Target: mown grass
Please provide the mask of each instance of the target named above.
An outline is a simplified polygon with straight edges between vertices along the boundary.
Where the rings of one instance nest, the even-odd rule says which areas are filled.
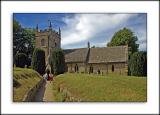
[[[15,68],[14,66],[13,73],[13,101],[16,102],[22,101],[26,93],[38,83],[41,79],[40,75],[35,71],[31,69],[21,68]]]
[[[69,100],[71,99],[67,96],[66,89],[69,94],[72,94],[68,96],[74,97],[80,101],[89,102],[146,102],[147,100],[147,77],[143,77],[125,76],[112,75],[104,76],[99,75],[79,74],[74,74],[66,73],[68,74],[63,74],[56,77],[54,83],[53,88],[56,101],[78,101],[76,100]],[[64,90],[60,92],[60,88]]]

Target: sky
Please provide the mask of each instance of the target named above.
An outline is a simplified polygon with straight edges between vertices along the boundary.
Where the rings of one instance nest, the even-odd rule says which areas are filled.
[[[113,13],[97,13],[99,14],[93,13],[14,13],[13,18],[17,20],[24,28],[36,28],[37,23],[39,27],[39,29],[47,29],[49,25],[49,20],[50,20],[52,24],[52,28],[57,31],[60,26],[61,30],[61,46],[63,49],[82,48],[87,47],[87,43],[90,42],[90,46],[102,47],[106,47],[106,44],[111,41],[112,37],[114,33],[125,27],[130,29],[138,38],[139,50],[144,51],[148,50],[147,49],[147,14],[143,13]]]

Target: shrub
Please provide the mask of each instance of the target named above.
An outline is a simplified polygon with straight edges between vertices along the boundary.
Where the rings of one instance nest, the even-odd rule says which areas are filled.
[[[31,60],[31,58],[27,58],[26,63],[28,69],[31,65],[32,58]]]
[[[54,49],[51,54],[50,61],[51,68],[51,72],[56,75],[61,74],[65,72],[65,60],[64,55],[62,50],[57,48],[58,49]]]
[[[141,52],[143,51],[139,52],[132,53],[134,54],[132,55],[130,60],[129,63],[131,75],[136,76],[146,76],[147,74],[147,57],[146,52]]]
[[[17,53],[15,57],[15,63],[16,67],[19,67],[24,68],[26,64],[27,57],[26,54],[22,53]]]
[[[45,53],[42,49],[36,48],[33,53],[32,60],[32,64],[31,64],[33,69],[35,70],[42,75],[45,73]]]

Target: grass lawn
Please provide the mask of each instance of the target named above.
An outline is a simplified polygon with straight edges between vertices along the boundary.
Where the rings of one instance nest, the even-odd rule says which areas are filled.
[[[15,102],[19,101],[18,102],[23,100],[23,98],[28,91],[38,83],[41,79],[40,75],[35,71],[31,69],[21,68],[14,68],[13,71],[13,101]]]
[[[53,89],[56,100],[57,101],[70,101],[99,102],[146,102],[147,100],[147,77],[124,76],[108,75],[109,76],[83,74],[76,74],[66,73],[55,77],[55,80],[53,84]]]

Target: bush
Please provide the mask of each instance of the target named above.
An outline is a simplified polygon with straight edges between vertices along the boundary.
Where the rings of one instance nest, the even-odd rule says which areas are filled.
[[[19,67],[24,68],[26,64],[27,57],[26,54],[22,53],[17,53],[15,57],[15,63],[16,67]]]
[[[50,61],[51,68],[51,72],[56,75],[61,74],[65,72],[65,60],[64,55],[62,50],[57,48],[58,49],[54,49],[51,54]]]
[[[35,70],[42,75],[45,73],[45,53],[42,49],[36,48],[33,53],[32,60],[32,64],[31,64],[33,69]]]
[[[130,60],[129,63],[131,75],[136,76],[146,76],[147,74],[147,57],[146,52],[141,52],[143,51],[139,52],[132,53],[134,54],[132,55]]]
[[[32,58],[31,60],[31,58],[27,58],[26,63],[28,69],[31,65]]]

